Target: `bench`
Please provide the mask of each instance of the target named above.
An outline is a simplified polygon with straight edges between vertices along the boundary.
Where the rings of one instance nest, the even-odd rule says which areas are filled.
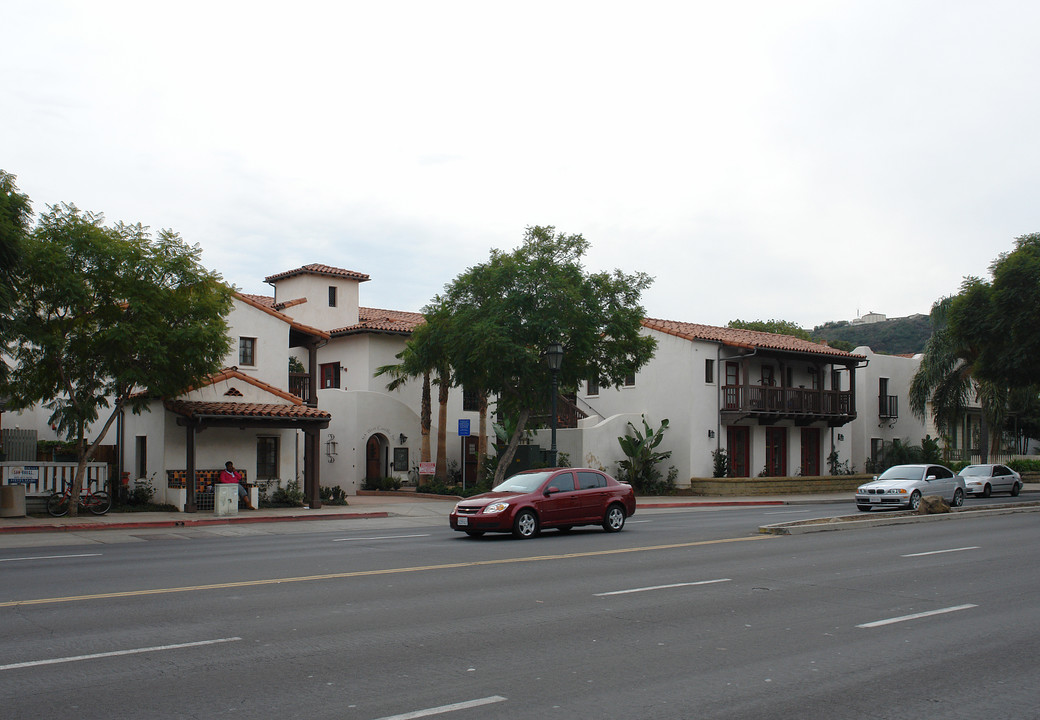
[[[213,486],[218,483],[222,469],[206,469],[196,470],[196,508],[200,511],[207,510],[214,511],[214,497]],[[167,470],[167,487],[174,490],[186,491],[186,470]],[[253,506],[257,508],[258,496],[257,485],[242,481],[249,493]],[[244,481],[247,474],[242,470],[237,470]],[[187,500],[181,500],[181,510]],[[186,492],[181,495],[186,498]]]

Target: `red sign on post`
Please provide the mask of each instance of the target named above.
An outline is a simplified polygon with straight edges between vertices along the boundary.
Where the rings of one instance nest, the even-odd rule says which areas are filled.
[[[436,471],[436,462],[419,462],[419,475],[433,475]]]

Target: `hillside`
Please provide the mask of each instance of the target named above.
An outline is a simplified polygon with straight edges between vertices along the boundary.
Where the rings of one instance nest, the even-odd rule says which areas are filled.
[[[849,343],[851,347],[864,345],[879,353],[890,354],[911,354],[923,352],[926,343],[931,334],[931,328],[929,316],[920,314],[902,318],[895,318],[875,323],[853,324],[847,321],[829,322],[814,328],[811,333],[813,339],[819,341],[825,340],[829,342],[840,341]]]

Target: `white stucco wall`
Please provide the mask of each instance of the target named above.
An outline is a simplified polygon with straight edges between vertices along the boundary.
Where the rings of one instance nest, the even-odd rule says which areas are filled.
[[[857,471],[865,472],[866,461],[870,458],[872,438],[882,439],[886,445],[897,439],[918,446],[927,433],[935,437],[935,433],[926,420],[915,417],[910,409],[909,391],[912,380],[920,364],[921,356],[908,357],[877,354],[868,347],[858,347],[853,352],[867,356],[867,366],[858,371],[856,399],[858,414],[857,419],[846,428],[846,433],[851,436],[850,452],[852,464]],[[879,416],[879,378],[888,378],[888,394],[898,397],[898,418],[882,420]]]
[[[287,322],[241,301],[236,298],[227,319],[232,346],[223,364],[223,368],[237,366],[241,372],[261,381],[283,390],[288,390],[289,326]],[[241,337],[256,337],[255,361],[253,365],[244,365],[240,364],[239,343]]]
[[[359,281],[344,278],[310,274],[301,274],[275,281],[275,303],[285,303],[305,297],[308,301],[280,309],[284,314],[288,315],[300,323],[326,330],[330,330],[354,325],[358,323],[359,291]],[[337,287],[336,307],[329,307],[328,287]]]

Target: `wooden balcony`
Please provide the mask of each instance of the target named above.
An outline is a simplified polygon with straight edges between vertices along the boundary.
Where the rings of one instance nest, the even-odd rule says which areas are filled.
[[[289,372],[289,392],[301,398],[305,404],[309,404],[310,398],[310,378],[309,373]]]
[[[770,424],[783,420],[793,420],[800,425],[805,425],[823,420],[831,426],[841,426],[856,418],[854,395],[848,391],[820,390],[766,386],[749,386],[725,385],[723,389],[722,414],[727,417],[739,416],[757,418],[760,424]]]

